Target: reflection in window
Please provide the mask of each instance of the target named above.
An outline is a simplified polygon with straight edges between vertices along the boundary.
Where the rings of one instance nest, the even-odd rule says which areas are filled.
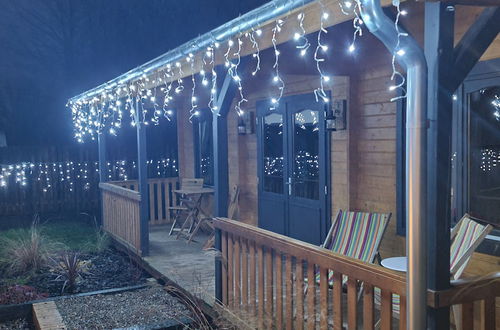
[[[212,114],[209,110],[201,112],[204,114],[199,117],[197,125],[198,132],[198,153],[196,156],[197,176],[204,179],[204,185],[214,185],[213,150],[213,137],[212,118]]]
[[[294,114],[293,153],[293,179],[292,177],[293,189],[293,196],[311,199],[319,200],[319,130],[318,111],[304,110]]]
[[[264,172],[263,183],[263,187],[264,191],[283,194],[283,144],[283,117],[281,114],[273,113],[264,117],[263,128],[263,134],[264,138],[263,145]]]
[[[486,88],[469,94],[470,118],[469,136],[470,140],[469,177],[469,212],[475,216],[493,222],[500,223],[500,86]]]

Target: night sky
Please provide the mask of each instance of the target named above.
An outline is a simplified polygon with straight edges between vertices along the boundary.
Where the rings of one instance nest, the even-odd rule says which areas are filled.
[[[265,0],[67,0],[0,0],[0,129],[6,133],[8,145],[54,145],[75,144],[72,132],[71,116],[65,105],[68,98],[102,83],[234,18],[263,4]]]

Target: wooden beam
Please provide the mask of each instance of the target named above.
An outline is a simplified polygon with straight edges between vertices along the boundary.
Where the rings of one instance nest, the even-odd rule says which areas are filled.
[[[428,289],[437,291],[449,289],[450,284],[450,191],[451,187],[450,172],[450,155],[452,111],[452,91],[444,87],[449,85],[447,73],[452,69],[452,57],[454,34],[454,10],[449,10],[447,5],[439,2],[433,3],[427,2],[425,6],[425,25],[424,29],[425,45],[425,54],[428,66],[428,101],[427,105],[429,126],[427,137],[428,148],[427,153],[427,186],[428,256],[427,270],[428,276]],[[428,329],[449,329],[449,308],[429,308],[428,315]]]
[[[500,7],[486,8],[467,31],[455,48],[453,56],[454,62],[454,67],[452,70],[453,76],[450,82],[450,90],[455,91],[467,76],[471,70],[491,44],[495,39],[500,31]]]
[[[139,98],[136,98],[135,107],[135,113],[136,117],[135,120],[137,132],[137,139],[138,161],[137,165],[138,171],[138,181],[139,191],[141,195],[140,210],[140,226],[141,248],[141,255],[146,256],[149,252],[149,217],[148,213],[149,207],[149,197],[147,171],[147,162],[146,125],[142,122],[140,104]]]

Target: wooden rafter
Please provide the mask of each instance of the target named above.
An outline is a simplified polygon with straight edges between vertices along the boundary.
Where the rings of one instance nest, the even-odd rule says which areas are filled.
[[[462,82],[470,71],[488,48],[500,31],[500,24],[498,24],[500,17],[500,7],[491,7],[485,9],[468,30],[454,49],[453,53],[454,67],[450,81],[450,90],[454,91]]]

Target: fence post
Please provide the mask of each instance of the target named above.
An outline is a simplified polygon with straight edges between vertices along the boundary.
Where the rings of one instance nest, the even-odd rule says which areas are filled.
[[[99,179],[99,183],[107,181],[106,172],[106,166],[107,162],[106,155],[106,137],[104,131],[98,132],[98,159]],[[101,225],[104,226],[104,219],[103,196],[102,192],[98,184],[98,191],[100,211],[99,213],[101,218]]]

